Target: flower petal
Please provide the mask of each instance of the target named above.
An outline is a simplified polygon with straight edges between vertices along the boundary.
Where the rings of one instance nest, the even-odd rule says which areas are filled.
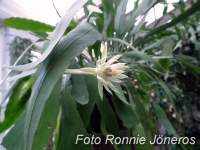
[[[98,80],[98,89],[101,100],[103,99],[103,82],[102,82]]]
[[[124,79],[129,77],[123,74],[120,74],[116,77],[119,79]]]
[[[120,94],[120,91],[110,82],[107,83],[109,87],[110,88],[116,93]]]
[[[104,85],[105,89],[112,95],[112,93],[108,86],[105,84]]]
[[[117,55],[115,56],[114,56],[105,63],[108,65],[110,65],[117,61],[122,55]]]
[[[107,56],[107,43],[103,43],[101,44],[101,48],[102,58],[108,57]]]
[[[122,83],[122,81],[118,78],[111,78],[110,82],[111,81],[117,83]]]
[[[126,64],[127,63],[118,63],[110,65],[111,68],[116,69],[123,70],[127,69]]]
[[[107,54],[107,43],[102,43],[101,46],[101,53],[102,55],[101,60],[101,64],[105,63],[106,62]]]

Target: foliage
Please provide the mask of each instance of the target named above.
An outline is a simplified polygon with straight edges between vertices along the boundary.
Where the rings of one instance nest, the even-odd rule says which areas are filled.
[[[5,20],[5,26],[31,31],[40,38],[45,39],[50,39],[44,43],[42,56],[34,63],[10,67],[10,69],[26,72],[34,69],[38,70],[33,74],[28,74],[30,77],[18,81],[15,87],[10,89],[8,93],[9,101],[6,107],[6,112],[12,113],[12,115],[5,115],[5,120],[0,125],[1,133],[14,124],[4,139],[3,144],[8,150],[32,150],[53,149],[57,150],[66,149],[96,149],[96,146],[91,145],[75,144],[75,140],[77,134],[84,134],[85,136],[94,134],[103,137],[108,134],[112,134],[120,136],[136,136],[138,135],[146,137],[150,140],[155,133],[171,136],[182,136],[187,135],[184,130],[179,132],[181,113],[185,103],[181,103],[180,94],[190,95],[187,85],[182,79],[182,72],[186,70],[190,72],[197,80],[200,72],[199,63],[199,44],[197,33],[194,28],[198,26],[198,19],[194,22],[190,21],[198,17],[200,5],[199,1],[196,2],[189,8],[184,7],[182,3],[173,5],[183,11],[179,16],[172,17],[171,21],[162,25],[158,25],[153,29],[149,28],[144,18],[150,10],[158,3],[165,3],[165,1],[148,0],[136,1],[134,9],[127,13],[126,9],[128,2],[127,0],[102,0],[102,4],[98,6],[89,1],[87,2],[83,0],[80,4],[78,0],[68,11],[61,21],[55,28],[45,24],[32,20],[13,18]],[[82,68],[87,67],[94,66],[101,55],[100,46],[104,42],[108,43],[109,58],[121,53],[120,61],[124,63],[128,64],[129,68],[127,72],[128,78],[117,86],[117,92],[111,94],[105,88],[103,98],[98,94],[97,78],[92,76],[84,75],[72,75],[64,73],[66,69]],[[85,4],[84,8],[89,5],[93,5],[100,8],[103,13],[97,12],[89,13],[82,22],[75,24],[72,22],[73,14]],[[142,145],[111,145],[115,149],[122,149],[129,150],[133,148],[141,150],[150,150],[155,148],[155,145],[146,144]],[[167,145],[172,149],[185,149],[184,145]],[[164,132],[161,133],[159,125],[164,128]],[[141,17],[143,17],[138,24],[134,23]],[[21,137],[17,143],[14,139],[20,136]],[[194,84],[195,88],[199,89],[198,84]],[[175,117],[178,121],[173,120],[174,113]],[[199,97],[198,93],[191,90],[193,92]],[[190,36],[184,35],[189,32]],[[169,112],[168,108],[174,110]],[[166,14],[166,8],[163,13]]]

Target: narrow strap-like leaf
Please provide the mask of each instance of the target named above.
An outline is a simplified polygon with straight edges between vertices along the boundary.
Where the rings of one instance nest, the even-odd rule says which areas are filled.
[[[12,18],[8,18],[4,20],[4,25],[7,27],[16,28],[14,29],[23,30],[35,32],[52,32],[54,29],[54,27],[45,23],[40,22],[35,20],[23,18],[15,17],[10,17]]]
[[[68,68],[74,58],[75,57],[81,54],[81,53],[86,47],[90,46],[96,42],[96,40],[100,40],[102,35],[98,33],[90,24],[86,23],[82,23],[73,30],[64,38],[63,38],[55,48],[55,49],[51,54],[51,56],[47,58],[36,75],[37,79],[33,87],[32,93],[27,109],[25,129],[24,140],[25,146],[24,150],[32,150],[32,146],[37,129],[39,124],[40,118],[41,116],[47,100],[51,94],[57,81],[61,77],[64,72],[66,68]]]

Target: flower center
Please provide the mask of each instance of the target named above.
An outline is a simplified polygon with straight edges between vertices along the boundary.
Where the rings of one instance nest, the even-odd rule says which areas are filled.
[[[113,69],[109,67],[107,67],[103,72],[104,76],[110,77],[118,75],[117,74],[117,70]]]

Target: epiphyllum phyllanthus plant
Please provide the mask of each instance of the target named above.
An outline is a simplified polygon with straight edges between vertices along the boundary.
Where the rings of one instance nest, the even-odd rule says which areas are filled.
[[[103,98],[103,87],[110,93],[112,94],[111,90],[112,90],[119,93],[118,89],[115,86],[116,83],[120,83],[123,81],[121,80],[129,77],[124,74],[125,70],[129,67],[124,63],[116,63],[122,55],[118,55],[114,56],[110,59],[107,61],[106,62],[108,53],[107,43],[102,43],[101,46],[101,57],[96,63],[96,68],[89,68],[71,69],[67,69],[66,68],[65,73],[70,74],[84,74],[93,75],[97,77],[98,81],[98,88],[101,98]]]

